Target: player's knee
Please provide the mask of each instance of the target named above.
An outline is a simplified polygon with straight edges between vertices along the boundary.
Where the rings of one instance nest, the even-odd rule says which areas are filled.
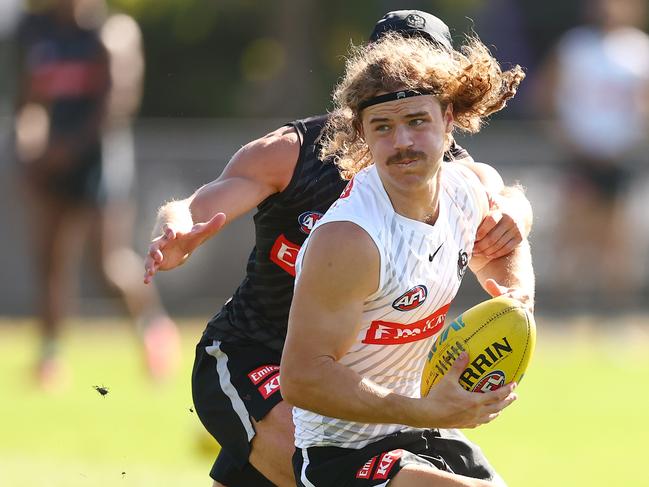
[[[216,481],[213,481],[212,487],[226,487],[225,485],[220,483]]]

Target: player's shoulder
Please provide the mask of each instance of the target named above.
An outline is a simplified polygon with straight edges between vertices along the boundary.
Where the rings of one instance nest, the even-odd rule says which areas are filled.
[[[310,268],[311,275],[328,282],[322,284],[341,287],[342,281],[346,276],[350,278],[344,281],[353,281],[353,288],[357,290],[365,297],[375,291],[379,274],[380,260],[380,252],[375,242],[366,229],[351,221],[332,221],[324,224],[315,229],[309,237],[307,250],[304,258],[303,269]]]
[[[299,150],[300,140],[297,130],[292,126],[288,125],[284,125],[250,142],[243,147],[249,150],[262,151],[270,155],[275,154],[285,155],[286,152],[292,153]]]
[[[300,141],[295,129],[287,126],[283,126],[245,144],[234,156],[223,173],[230,177],[242,177],[264,182],[271,185],[280,191],[287,185],[291,178],[299,157],[300,147]]]
[[[485,215],[489,207],[488,189],[487,188],[477,173],[476,163],[455,163],[444,165],[444,186],[447,193],[455,205],[462,209],[462,211],[468,214],[474,214],[470,207],[471,206],[478,210],[477,214],[481,216]],[[467,205],[471,202],[470,206]]]

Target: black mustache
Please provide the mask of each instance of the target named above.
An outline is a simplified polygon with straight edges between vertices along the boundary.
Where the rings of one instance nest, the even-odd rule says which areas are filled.
[[[412,150],[406,150],[404,151],[400,151],[394,154],[387,159],[387,164],[396,164],[415,159],[423,159],[427,156],[424,152]]]

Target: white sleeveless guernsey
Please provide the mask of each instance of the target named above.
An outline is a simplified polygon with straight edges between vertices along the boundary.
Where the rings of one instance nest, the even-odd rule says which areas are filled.
[[[421,373],[429,347],[442,326],[451,302],[457,292],[471,254],[477,229],[487,204],[486,193],[474,173],[458,164],[446,163],[441,166],[439,216],[434,226],[396,214],[374,165],[358,173],[340,197],[316,225],[311,233],[324,224],[336,221],[350,221],[363,228],[372,238],[380,252],[380,278],[378,290],[366,299],[363,308],[361,328],[355,343],[339,361],[364,377],[401,395],[419,398]],[[324,416],[296,407],[293,411],[296,447],[331,446],[357,449],[391,434],[411,428],[398,424],[364,424]],[[300,276],[302,259],[309,241],[308,237],[297,258],[296,279]]]

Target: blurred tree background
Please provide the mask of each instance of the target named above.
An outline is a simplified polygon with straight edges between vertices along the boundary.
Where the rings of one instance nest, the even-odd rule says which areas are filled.
[[[274,1],[232,0],[111,0],[110,7],[132,14],[140,23],[144,35],[147,63],[147,74],[142,117],[287,117],[320,112],[328,106],[330,92],[343,68],[343,57],[351,43],[363,43],[376,20],[389,10],[411,8],[429,11],[444,19],[450,26],[456,42],[461,42],[463,34],[473,29],[487,43],[499,46],[496,53],[501,62],[522,64],[531,74],[559,34],[578,21],[579,2],[555,0],[540,2],[532,0],[451,0],[398,2],[383,0],[326,0],[278,0]],[[507,111],[508,116],[525,116],[525,109]]]
[[[552,306],[566,308],[564,291],[555,286],[557,221],[562,210],[560,194],[569,181],[567,148],[561,144],[561,130],[552,118],[551,104],[540,100],[550,92],[542,77],[551,51],[564,32],[588,20],[596,0],[321,0],[105,0],[110,11],[127,13],[136,19],[142,29],[146,64],[144,96],[135,131],[139,180],[139,213],[137,243],[140,253],[146,248],[155,207],[171,197],[183,197],[218,175],[234,151],[250,140],[290,120],[329,110],[331,92],[344,68],[344,56],[351,44],[364,44],[376,21],[390,10],[417,9],[435,14],[448,24],[457,47],[472,30],[488,45],[504,67],[519,63],[528,75],[506,110],[495,115],[493,124],[477,136],[458,139],[478,160],[494,163],[508,182],[523,181],[535,209],[534,245],[540,297],[555,296]],[[216,252],[202,254],[203,262],[160,278],[163,295],[173,309],[213,309],[213,296],[228,297],[237,283],[246,260],[244,241],[252,240],[249,223],[245,221],[212,244]],[[0,0],[0,194],[8,195],[9,177],[14,164],[10,145],[15,88],[13,84],[12,39],[24,2],[36,9],[54,0]],[[648,138],[621,162],[632,175],[624,206],[636,225],[628,237],[635,247],[629,258],[636,282],[641,282],[641,303],[649,303],[649,222],[645,214],[649,199],[649,162],[647,155]],[[16,227],[4,244],[17,254],[8,253],[1,263],[9,274],[31,264],[23,254],[21,219],[6,206],[0,217]],[[28,312],[32,287],[27,279],[0,300],[7,312]],[[220,269],[217,289],[208,271],[212,266]],[[186,304],[190,298],[207,300],[205,308]],[[574,275],[588,284],[587,268]],[[636,26],[646,30],[649,19],[637,19]],[[592,296],[585,302],[599,304]],[[609,0],[614,3],[633,0]]]

